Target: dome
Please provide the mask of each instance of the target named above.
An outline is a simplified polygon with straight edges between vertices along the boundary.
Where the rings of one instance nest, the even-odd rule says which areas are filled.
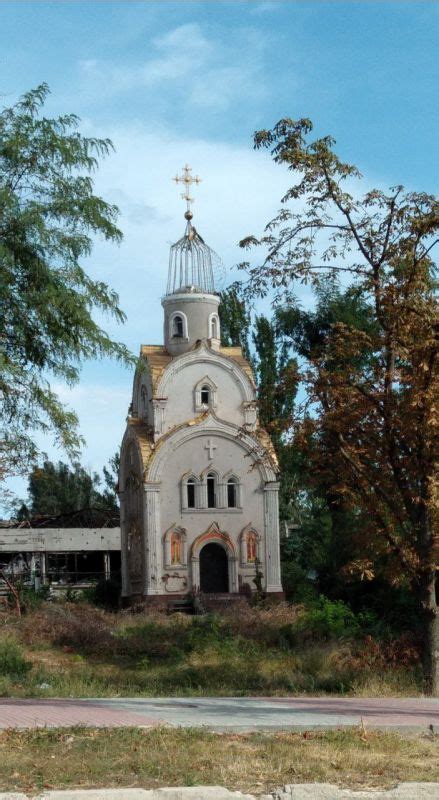
[[[208,246],[188,219],[184,236],[171,246],[170,251],[168,279],[166,295],[182,292],[202,292],[211,294],[215,293],[213,266],[220,260],[215,252]]]

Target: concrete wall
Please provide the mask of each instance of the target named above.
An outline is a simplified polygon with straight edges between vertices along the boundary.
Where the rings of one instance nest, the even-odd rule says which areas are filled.
[[[58,552],[103,551],[121,551],[120,527],[116,528],[99,528],[95,529],[89,528],[14,528],[0,529],[0,552],[8,553],[19,552]]]

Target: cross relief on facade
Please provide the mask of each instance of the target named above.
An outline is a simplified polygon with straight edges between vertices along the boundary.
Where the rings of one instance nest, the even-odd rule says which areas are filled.
[[[217,449],[217,447],[212,443],[210,438],[204,448],[208,452],[208,456],[210,461],[212,460],[214,456],[213,451]]]

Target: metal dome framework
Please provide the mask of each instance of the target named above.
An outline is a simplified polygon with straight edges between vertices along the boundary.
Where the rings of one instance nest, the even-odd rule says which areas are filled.
[[[215,252],[206,244],[193,225],[188,220],[184,236],[171,246],[170,250],[168,280],[166,294],[170,295],[182,291],[197,291],[215,294],[214,273],[213,266],[219,259]]]

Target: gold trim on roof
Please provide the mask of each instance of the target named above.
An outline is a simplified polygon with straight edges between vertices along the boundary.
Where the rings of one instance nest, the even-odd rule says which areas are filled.
[[[172,356],[168,353],[163,345],[141,345],[141,356],[147,361],[151,374],[152,384],[154,392],[166,368],[174,358],[180,358],[181,356]],[[242,370],[250,380],[253,386],[255,386],[253,373],[250,363],[243,357],[241,347],[237,346],[231,347],[220,347],[218,351],[212,351],[213,355],[217,352],[224,357],[232,359]]]

